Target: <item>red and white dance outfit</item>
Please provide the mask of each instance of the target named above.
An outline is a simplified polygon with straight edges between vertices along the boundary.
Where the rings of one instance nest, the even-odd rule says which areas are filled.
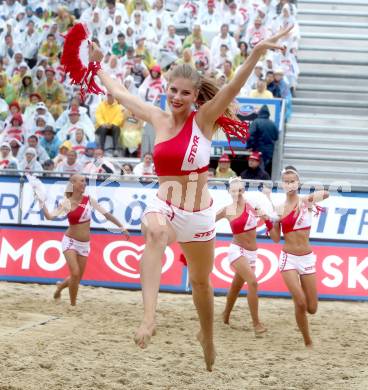
[[[316,273],[316,255],[312,252],[302,255],[296,255],[281,251],[279,259],[279,268],[281,272],[291,270],[296,270],[299,275],[304,275]],[[286,216],[279,221],[284,235],[292,231],[305,230],[309,230],[311,227],[311,215],[312,213],[305,204],[301,203],[299,206],[299,210],[294,209]]]
[[[70,225],[74,225],[83,223],[87,222],[91,220],[92,210],[89,197],[85,195],[82,199],[81,203],[73,210],[68,213],[67,216]],[[67,250],[72,250],[76,251],[78,255],[88,257],[90,250],[90,241],[84,241],[86,242],[76,240],[64,234],[62,241],[62,248],[63,252]]]
[[[239,234],[253,230],[257,228],[257,218],[254,209],[248,204],[246,204],[242,213],[240,216],[230,221],[230,226],[233,234]],[[251,251],[244,248],[232,242],[229,247],[228,256],[228,260],[230,264],[232,263],[241,257],[245,257],[250,267],[255,268],[256,264],[257,256],[257,250]]]
[[[155,145],[153,153],[153,158],[156,172],[158,176],[180,176],[189,175],[192,173],[200,173],[208,171],[211,149],[211,141],[206,138],[199,128],[195,120],[195,116],[196,112],[192,112],[189,116],[180,132],[174,137],[168,140]],[[170,202],[163,200],[156,196],[149,203],[143,214],[142,218],[149,213],[160,213],[166,216],[175,230],[178,242],[205,241],[209,241],[215,237],[215,213],[212,202],[208,208],[200,210],[188,211],[172,205]]]

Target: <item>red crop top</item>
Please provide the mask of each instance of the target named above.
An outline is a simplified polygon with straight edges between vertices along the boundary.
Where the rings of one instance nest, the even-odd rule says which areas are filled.
[[[70,225],[74,225],[90,221],[92,212],[92,209],[90,203],[89,196],[83,196],[81,203],[73,210],[68,213],[67,216]]]
[[[311,212],[305,204],[301,203],[299,207],[299,211],[295,208],[287,215],[280,220],[282,231],[284,235],[290,232],[300,230],[307,230],[311,228]]]
[[[242,213],[240,216],[230,221],[230,226],[233,233],[234,234],[239,234],[250,231],[256,229],[257,225],[257,218],[255,214],[255,210],[248,204],[246,204]]]
[[[207,171],[209,163],[211,151],[211,141],[205,137],[199,128],[195,120],[195,110],[189,116],[180,132],[174,137],[166,141],[159,143],[154,146],[153,157],[156,172],[158,176],[181,176],[188,175],[193,172],[201,173]]]

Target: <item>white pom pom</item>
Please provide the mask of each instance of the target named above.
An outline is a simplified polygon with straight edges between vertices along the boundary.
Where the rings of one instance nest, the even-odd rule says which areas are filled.
[[[41,181],[34,176],[28,173],[25,173],[26,177],[32,188],[36,199],[43,203],[46,201],[46,191],[45,187]]]

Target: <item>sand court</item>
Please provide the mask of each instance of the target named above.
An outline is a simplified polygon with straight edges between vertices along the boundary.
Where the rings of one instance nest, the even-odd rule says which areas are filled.
[[[238,300],[228,327],[221,322],[221,315],[225,301],[224,297],[215,297],[215,340],[217,351],[217,358],[213,373],[206,373],[200,347],[194,337],[199,327],[191,295],[160,294],[159,302],[157,334],[147,349],[143,350],[136,347],[133,341],[133,335],[141,316],[141,293],[137,292],[81,286],[79,305],[74,309],[69,308],[67,290],[58,305],[51,299],[55,286],[29,284],[19,284],[0,282],[0,390],[78,389],[171,390],[177,389],[202,390],[264,389],[291,390],[311,389],[316,390],[364,390],[368,388],[368,368],[367,361],[368,339],[367,316],[368,303],[354,302],[320,302],[318,314],[310,317],[311,331],[315,346],[312,351],[306,349],[295,324],[292,301],[285,299],[260,298],[260,314],[269,331],[263,338],[256,338],[253,332],[245,298]]]

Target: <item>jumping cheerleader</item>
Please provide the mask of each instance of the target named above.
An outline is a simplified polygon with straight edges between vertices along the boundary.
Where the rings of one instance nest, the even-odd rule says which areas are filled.
[[[161,262],[166,246],[178,241],[187,260],[190,279],[193,291],[193,298],[199,317],[200,331],[197,337],[202,346],[207,370],[211,371],[215,360],[215,350],[213,340],[213,291],[209,281],[214,259],[215,215],[207,185],[207,174],[211,150],[211,140],[218,127],[227,128],[229,134],[235,123],[231,104],[248,78],[259,59],[268,49],[279,49],[278,40],[288,34],[291,29],[287,29],[257,45],[231,81],[219,91],[213,81],[203,77],[188,64],[177,65],[168,75],[167,100],[170,111],[165,111],[144,102],[114,80],[102,69],[100,63],[105,55],[94,43],[90,48],[90,64],[96,71],[99,78],[108,91],[127,109],[137,117],[151,124],[155,131],[156,136],[153,156],[157,175],[159,179],[159,187],[157,195],[147,207],[142,218],[142,231],[145,237],[145,247],[140,265],[144,312],[142,321],[135,335],[135,343],[143,349],[147,346],[156,328],[156,309],[161,273]],[[197,110],[193,112],[193,106],[197,106]]]

